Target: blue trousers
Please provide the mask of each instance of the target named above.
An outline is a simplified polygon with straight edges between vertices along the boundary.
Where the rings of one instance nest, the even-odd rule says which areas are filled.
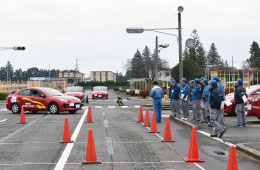
[[[156,99],[152,100],[154,101],[154,108],[156,115],[156,122],[159,123],[161,122],[161,115],[162,103],[161,99]]]

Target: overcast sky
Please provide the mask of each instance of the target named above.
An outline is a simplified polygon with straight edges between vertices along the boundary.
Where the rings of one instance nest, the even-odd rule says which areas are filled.
[[[51,68],[66,69],[75,69],[75,60],[79,58],[79,69],[88,76],[90,71],[97,70],[125,71],[122,67],[127,58],[131,58],[135,52],[137,48],[142,50],[146,44],[152,49],[155,45],[154,44],[156,33],[146,32],[143,34],[133,35],[127,34],[125,30],[127,27],[136,26],[147,28],[172,27],[177,27],[177,7],[181,5],[185,8],[182,14],[183,24],[183,40],[189,39],[192,30],[196,28],[198,32],[205,49],[208,50],[211,43],[214,42],[221,56],[231,64],[231,57],[234,56],[234,65],[239,68],[243,60],[249,58],[249,51],[252,41],[256,41],[260,44],[260,0],[254,0],[159,0],[44,0],[0,0],[0,47],[19,45],[26,46],[26,51],[0,51],[0,66],[3,66],[9,59],[15,68],[19,68],[26,69],[30,67],[48,68],[50,63]],[[169,61],[171,67],[178,63],[178,57],[177,42],[175,37],[158,34],[160,44],[168,43],[171,46],[161,52],[161,57]],[[177,30],[171,32],[177,35]]]

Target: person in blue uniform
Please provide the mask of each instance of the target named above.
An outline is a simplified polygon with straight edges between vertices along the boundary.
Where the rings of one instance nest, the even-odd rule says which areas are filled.
[[[203,81],[203,86],[204,86],[202,94],[202,100],[203,104],[201,104],[205,107],[202,109],[203,121],[200,123],[203,123],[208,124],[210,121],[210,109],[208,100],[209,96],[209,92],[208,79],[204,78]]]
[[[150,93],[150,95],[153,99],[154,104],[154,108],[156,115],[156,121],[157,123],[161,123],[161,111],[162,103],[162,99],[164,95],[163,89],[158,86],[158,82],[156,81],[154,81],[153,84],[154,85]]]
[[[189,119],[189,99],[190,85],[189,87],[188,82],[186,78],[183,78],[181,81],[181,85],[179,97],[182,103],[183,117],[182,119],[187,120]]]
[[[173,113],[169,116],[172,117],[176,117],[181,118],[180,106],[180,102],[179,98],[180,88],[176,82],[174,78],[172,78],[171,81],[171,85],[169,89],[169,96],[171,100],[171,105],[170,103],[172,112]]]
[[[200,83],[200,79],[196,78],[195,77],[194,82],[195,83],[192,89],[192,100],[193,116],[193,121],[201,122],[200,121],[201,117],[200,110],[200,103],[201,105],[200,100],[201,100],[200,91],[201,88]]]

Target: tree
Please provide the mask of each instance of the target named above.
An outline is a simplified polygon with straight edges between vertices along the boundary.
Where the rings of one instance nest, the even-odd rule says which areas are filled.
[[[184,58],[183,63],[183,76],[189,80],[196,78],[199,78],[203,76],[202,72],[201,74],[200,71],[200,67],[195,63],[196,62],[188,58]],[[179,64],[176,65],[176,66],[172,68],[171,72],[171,76],[176,80],[180,80],[179,77]]]
[[[8,81],[12,81],[13,73],[14,73],[14,69],[11,63],[10,62],[9,60],[6,65],[6,73],[7,71],[6,76],[6,80]]]
[[[253,41],[253,42],[250,49],[250,54],[251,54],[249,59],[247,61],[250,67],[250,68],[255,69],[259,69],[260,67],[260,50],[259,46],[257,42]]]
[[[207,65],[214,65],[221,66],[222,62],[223,63],[221,59],[221,56],[218,54],[217,49],[214,43],[212,43],[209,50],[207,57]]]
[[[143,58],[139,50],[138,49],[134,55],[133,59],[131,61],[131,77],[136,78],[140,78],[144,77],[145,73],[144,62],[143,63]]]

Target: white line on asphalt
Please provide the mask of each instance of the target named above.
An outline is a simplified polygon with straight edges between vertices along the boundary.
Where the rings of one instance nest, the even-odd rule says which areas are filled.
[[[114,106],[108,106],[109,110],[111,108],[117,108]]]
[[[74,145],[74,143],[68,143],[59,160],[57,164],[56,165],[54,170],[63,170],[64,167],[71,152]],[[86,109],[79,122],[75,130],[74,131],[72,136],[71,139],[72,140],[76,141],[77,137],[84,122],[85,118],[87,114],[88,109]]]
[[[121,106],[121,108],[128,108],[130,106]]]
[[[203,167],[196,163],[193,164],[195,165],[202,170],[205,170]]]
[[[113,155],[114,154],[114,150],[111,137],[106,137],[107,151],[109,155]]]
[[[0,111],[7,111],[6,107],[5,109],[0,109]]]
[[[136,108],[140,108],[140,106],[133,106]]]
[[[106,115],[105,111],[103,111],[102,114],[104,117]]]
[[[96,109],[102,109],[102,106],[95,106]]]
[[[108,128],[109,127],[108,122],[108,120],[104,120],[104,122],[103,123],[105,128]]]
[[[0,120],[0,123],[7,121],[9,119],[2,119],[4,120]]]

